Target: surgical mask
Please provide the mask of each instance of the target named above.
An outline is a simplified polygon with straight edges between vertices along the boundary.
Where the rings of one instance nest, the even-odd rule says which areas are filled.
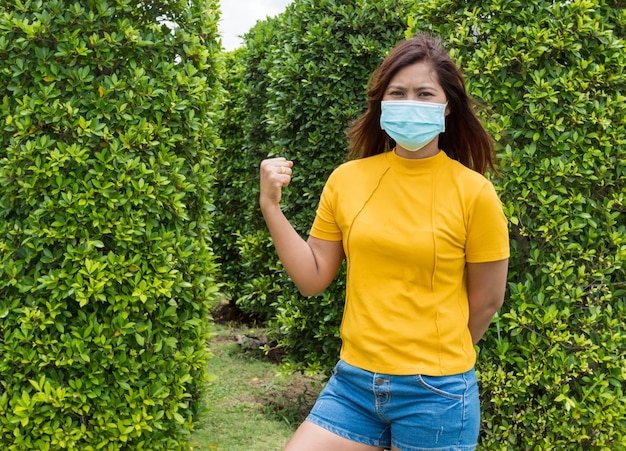
[[[402,100],[396,101],[381,101],[382,114],[380,120],[381,128],[400,146],[409,151],[418,151],[445,130],[445,112],[447,104],[443,104],[420,101]]]

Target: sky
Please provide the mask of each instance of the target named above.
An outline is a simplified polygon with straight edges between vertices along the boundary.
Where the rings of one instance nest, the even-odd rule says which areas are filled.
[[[221,0],[221,19],[219,23],[219,30],[222,36],[222,43],[225,50],[229,51],[240,46],[242,43],[239,37],[244,34],[259,20],[263,20],[269,16],[274,16],[284,11],[286,7],[293,0]]]

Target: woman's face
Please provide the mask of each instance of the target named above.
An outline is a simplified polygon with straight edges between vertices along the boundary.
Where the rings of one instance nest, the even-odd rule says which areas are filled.
[[[445,104],[447,101],[445,93],[439,82],[438,76],[431,62],[418,62],[400,69],[390,81],[383,95],[383,101],[393,100],[395,101],[402,100],[421,101],[441,104]],[[415,159],[431,157],[439,153],[438,136],[418,151],[410,151],[397,144],[395,149],[396,155],[406,158]],[[449,107],[445,110],[445,115],[449,115]]]

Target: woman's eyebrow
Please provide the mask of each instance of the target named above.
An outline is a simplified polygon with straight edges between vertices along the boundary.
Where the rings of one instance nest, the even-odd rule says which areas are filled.
[[[413,88],[414,91],[429,90],[436,90],[436,87],[431,85],[425,84]],[[407,88],[406,86],[397,84],[393,84],[395,85],[388,85],[387,89],[391,89],[406,90]]]

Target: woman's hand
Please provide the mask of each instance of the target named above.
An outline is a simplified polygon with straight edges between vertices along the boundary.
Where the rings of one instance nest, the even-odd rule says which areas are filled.
[[[292,172],[293,162],[282,157],[263,160],[260,166],[260,202],[261,208],[268,207],[279,204],[282,194],[282,188],[288,186],[291,180]]]

